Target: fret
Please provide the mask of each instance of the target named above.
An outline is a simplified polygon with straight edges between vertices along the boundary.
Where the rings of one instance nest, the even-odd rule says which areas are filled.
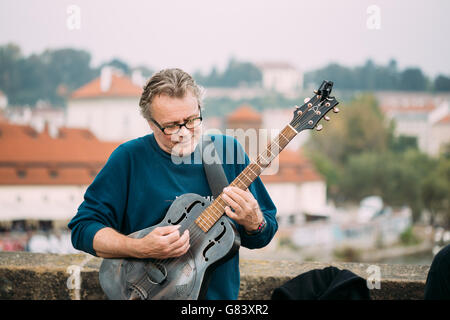
[[[251,172],[252,170],[252,172],[255,176],[255,177],[259,176],[259,174],[254,172],[251,167],[251,166],[255,164],[253,163],[252,163],[247,167]]]
[[[221,217],[219,216],[217,216],[216,212],[213,211],[215,210],[210,210],[208,207],[206,212],[205,210],[205,214],[208,218],[210,222],[211,220],[213,224]]]
[[[214,214],[216,222],[221,216],[222,216],[223,212],[221,212],[219,208],[218,208],[214,205],[213,205],[214,203],[207,209],[211,208],[211,210]],[[216,215],[217,214],[219,215]]]
[[[246,178],[247,178],[250,183],[249,186],[253,181],[253,179],[249,178],[245,173],[245,171],[247,168],[243,170],[241,174]]]

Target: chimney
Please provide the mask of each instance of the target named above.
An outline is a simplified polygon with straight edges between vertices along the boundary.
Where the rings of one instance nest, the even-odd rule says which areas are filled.
[[[108,66],[106,66],[101,69],[100,82],[101,91],[103,92],[107,92],[110,88],[112,79],[112,68]]]
[[[137,69],[132,72],[132,79],[131,79],[134,84],[140,87],[143,87],[145,83],[145,79],[142,75],[141,70],[140,70]]]

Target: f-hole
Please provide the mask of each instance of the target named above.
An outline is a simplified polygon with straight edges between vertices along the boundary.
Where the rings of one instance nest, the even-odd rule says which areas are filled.
[[[222,229],[221,233],[213,240],[219,242],[220,239],[222,238],[226,231],[226,226],[225,228],[224,222],[221,222],[221,224],[223,228],[223,231]]]
[[[193,207],[199,203],[204,204],[200,203],[202,202],[197,200],[195,201],[188,206],[190,207],[185,208],[186,210],[186,212],[183,212],[183,213],[177,221],[173,222],[169,219],[168,222],[169,223],[173,225],[175,225],[179,224],[182,220],[186,218],[187,213],[190,213]]]
[[[187,213],[189,213],[196,204],[201,203],[201,201],[197,200],[195,201],[186,209]]]
[[[178,224],[186,217],[186,213],[184,211],[183,213],[179,219],[175,222],[172,222],[169,218],[168,223],[174,224],[172,225],[176,225]]]
[[[223,229],[218,236],[213,239],[215,240],[210,240],[210,242],[205,248],[203,251],[203,255],[205,259],[205,261],[208,261],[208,259],[206,256],[208,250],[213,247],[216,243],[220,243],[219,239],[220,240],[223,237],[226,232],[226,228],[224,222],[222,222],[220,223],[223,228]]]
[[[206,256],[207,251],[213,246],[215,245],[215,242],[213,241],[211,241],[206,247],[203,251],[203,255],[205,259],[205,261],[208,261],[208,258]]]

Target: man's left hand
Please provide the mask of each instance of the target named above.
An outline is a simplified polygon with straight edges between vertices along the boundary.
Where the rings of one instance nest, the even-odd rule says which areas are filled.
[[[225,213],[232,219],[245,228],[249,232],[257,230],[259,226],[263,220],[263,215],[260,209],[258,202],[250,191],[244,191],[237,187],[226,187],[223,191],[222,197],[228,205],[225,209]]]

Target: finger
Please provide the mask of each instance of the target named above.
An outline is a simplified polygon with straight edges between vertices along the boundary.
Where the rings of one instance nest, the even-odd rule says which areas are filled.
[[[171,226],[167,226],[159,227],[155,228],[153,232],[161,236],[164,236],[170,234],[179,229],[181,225],[175,225]]]
[[[237,223],[239,219],[239,216],[231,210],[231,208],[227,206],[226,208],[225,206],[225,214],[230,218],[236,221]]]
[[[180,239],[180,233],[178,229],[177,229],[170,233],[163,236],[167,242],[168,244],[172,244]]]
[[[238,211],[242,210],[241,206],[237,203],[229,196],[227,194],[223,194],[223,198],[229,206],[230,206],[235,210],[233,211]]]
[[[182,247],[186,245],[186,243],[189,243],[189,232],[187,229],[180,238],[175,241],[170,245],[170,249],[171,251],[175,251]]]
[[[183,255],[188,251],[190,247],[190,243],[188,242],[186,242],[183,246],[178,249],[174,250],[172,256],[174,257],[178,257]]]
[[[255,199],[253,195],[248,189],[245,191],[239,188],[234,187],[232,190],[241,196],[245,201],[250,203],[254,201]]]
[[[231,198],[234,202],[238,204],[241,209],[245,207],[246,207],[246,202],[238,193],[234,191],[237,188],[227,188],[223,190],[225,190],[225,194]],[[234,207],[232,208],[236,210]]]

